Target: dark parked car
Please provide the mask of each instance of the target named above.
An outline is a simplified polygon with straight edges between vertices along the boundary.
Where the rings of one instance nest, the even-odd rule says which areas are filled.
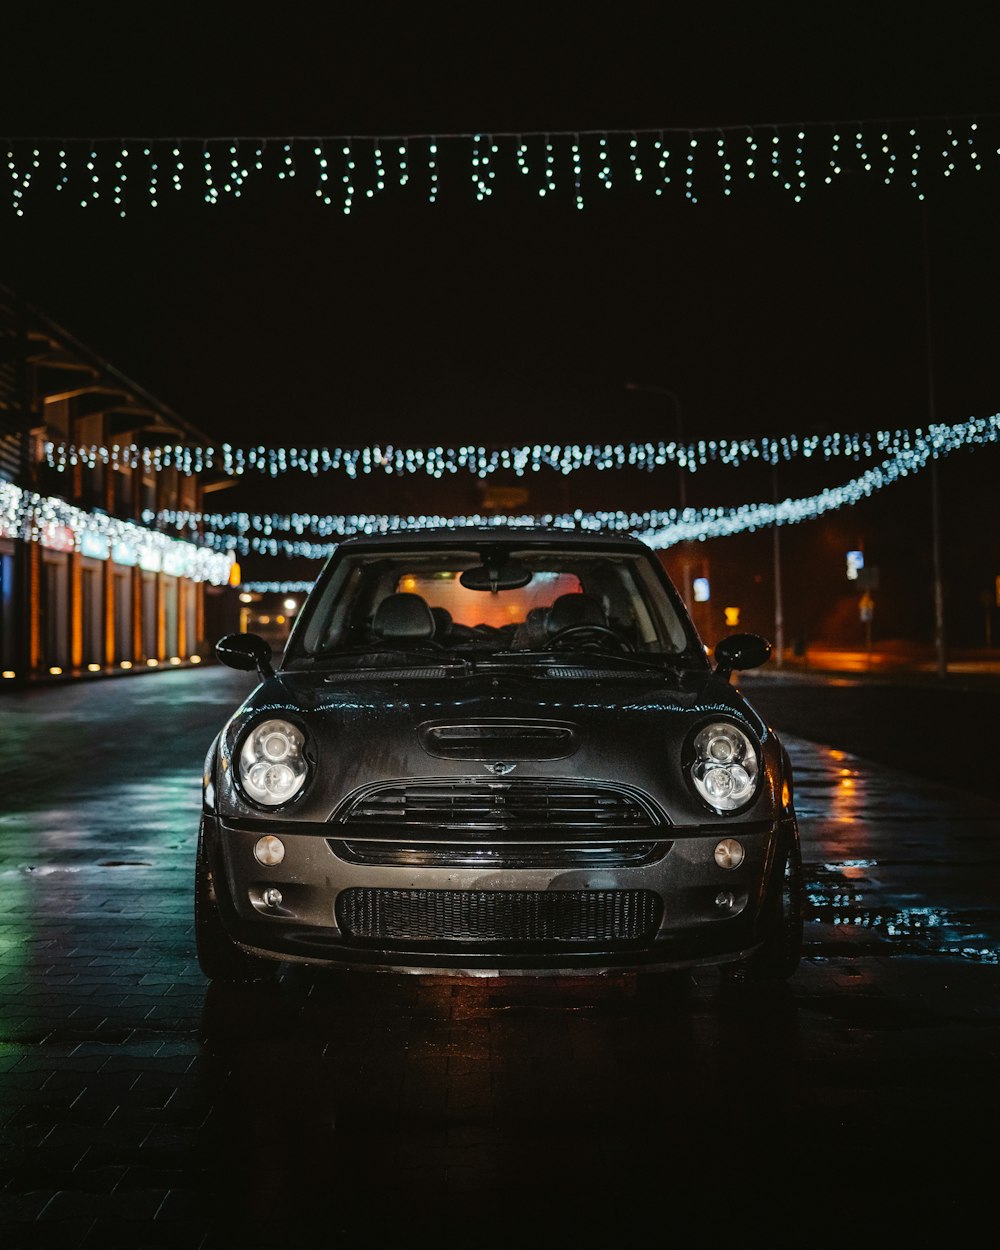
[[[597,533],[489,527],[351,538],[339,544],[317,580],[275,669],[269,645],[250,633],[226,636],[215,647],[222,662],[258,675],[259,683],[218,734],[207,755],[195,887],[196,950],[208,977],[239,982],[273,976],[282,962],[471,976],[558,973],[718,965],[725,972],[783,978],[795,971],[801,953],[803,898],[800,848],[789,759],[780,741],[731,680],[733,672],[765,663],[771,646],[756,634],[729,635],[709,654],[655,553],[636,538]]]

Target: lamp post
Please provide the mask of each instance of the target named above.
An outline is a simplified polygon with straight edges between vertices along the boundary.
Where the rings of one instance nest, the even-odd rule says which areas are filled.
[[[627,391],[648,393],[667,397],[671,402],[676,434],[677,443],[682,444],[684,440],[682,413],[680,401],[673,390],[663,387],[627,382],[624,387]],[[690,612],[693,600],[692,573],[688,552],[688,540],[679,541],[684,601]],[[678,511],[682,516],[686,508],[686,470],[678,461]]]
[[[934,596],[934,637],[938,677],[944,678],[948,671],[945,624],[941,545],[941,510],[937,460],[933,453],[930,462],[932,560]],[[921,235],[924,290],[925,341],[927,376],[928,417],[931,427],[936,423],[935,378],[932,333],[930,260],[929,251],[929,223],[927,206],[925,201],[921,206]]]
[[[15,613],[12,662],[16,685],[25,685],[36,661],[37,639],[37,619],[32,609],[37,573],[32,571],[33,545],[23,532],[14,544],[13,563]],[[36,422],[30,383],[28,320],[27,310],[21,299],[15,301],[14,411],[19,441],[18,456],[18,471],[21,485],[26,491],[34,486],[31,452],[31,431]]]
[[[780,528],[776,520],[772,528],[773,573],[774,593],[774,643],[773,654],[775,666],[780,669],[783,665],[784,651],[784,624],[781,570]],[[772,462],[771,471],[773,503],[777,506],[779,502],[777,463],[776,459]]]

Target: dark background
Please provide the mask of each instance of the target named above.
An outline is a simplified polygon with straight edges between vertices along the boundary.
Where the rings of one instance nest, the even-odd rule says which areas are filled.
[[[543,200],[501,161],[490,202],[476,204],[465,167],[443,161],[441,202],[430,206],[420,191],[391,189],[346,217],[303,185],[264,179],[216,206],[185,200],[115,218],[110,211],[39,199],[17,220],[0,170],[0,279],[216,441],[276,446],[631,441],[674,437],[679,416],[687,438],[919,427],[996,413],[997,152],[989,151],[984,172],[933,185],[923,210],[903,182],[888,189],[852,173],[796,203],[773,187],[702,196],[696,205],[618,183],[576,211],[570,190]],[[866,122],[996,115],[993,40],[985,11],[974,5],[713,6],[706,16],[679,5],[366,5],[363,12],[221,4],[148,6],[133,14],[102,5],[5,16],[2,132],[10,138],[243,137],[456,134]],[[782,531],[787,633],[850,642],[863,638],[843,553],[859,545],[880,569],[879,636],[931,638],[930,479],[926,472],[854,507]],[[1000,554],[992,499],[998,456],[995,447],[957,453],[940,466],[949,637],[966,646],[985,642]],[[215,497],[226,508],[453,514],[478,511],[487,500],[475,479],[294,477],[275,483],[254,480]],[[714,582],[707,633],[719,632],[721,603],[739,602],[744,625],[772,633],[772,536],[765,532],[697,544],[693,555]],[[675,472],[536,474],[520,511],[673,507],[679,502]],[[712,468],[687,479],[687,504],[699,507],[769,499],[775,486],[766,471]],[[781,470],[780,494],[805,495],[850,479],[859,467],[843,460]],[[312,576],[308,561],[245,560],[246,577]],[[633,391],[629,382],[673,392]]]

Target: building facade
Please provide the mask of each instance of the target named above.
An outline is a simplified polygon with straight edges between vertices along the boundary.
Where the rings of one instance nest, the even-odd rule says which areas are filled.
[[[159,464],[151,449],[209,445],[212,441],[8,289],[0,288],[0,686],[138,671],[197,663],[207,654],[205,622],[206,594],[220,594],[234,575],[232,556],[209,549],[194,528],[181,541],[156,527],[162,512],[201,513],[204,492],[225,484]]]

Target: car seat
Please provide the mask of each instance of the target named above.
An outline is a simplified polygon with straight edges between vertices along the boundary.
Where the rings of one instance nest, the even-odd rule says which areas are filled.
[[[453,619],[450,612],[442,606],[431,606],[430,611],[433,618],[435,627],[433,636],[435,641],[446,644],[453,629]]]
[[[420,595],[403,592],[388,595],[379,605],[373,618],[372,629],[377,638],[388,642],[407,643],[432,641],[435,631],[435,620],[427,603]]]
[[[524,620],[517,627],[513,639],[512,646],[517,649],[535,650],[543,646],[547,639],[546,621],[549,610],[549,606],[540,606],[529,609]]]
[[[560,595],[554,602],[549,610],[546,622],[546,631],[549,639],[570,627],[581,626],[599,626],[608,629],[608,621],[601,601],[593,595],[576,593]]]

